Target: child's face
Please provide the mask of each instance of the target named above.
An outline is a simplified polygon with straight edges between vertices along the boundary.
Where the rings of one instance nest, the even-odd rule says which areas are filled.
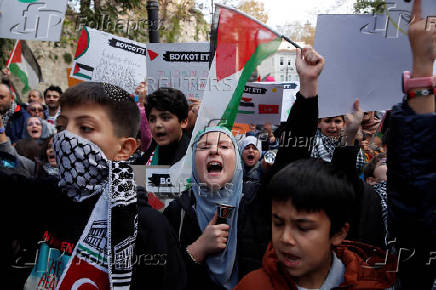
[[[242,152],[242,159],[246,167],[252,167],[256,165],[260,158],[260,153],[255,146],[256,145],[250,144],[246,146],[245,147]]]
[[[153,138],[159,146],[163,146],[171,144],[175,142],[179,141],[182,136],[182,129],[187,127],[187,119],[179,123],[178,117],[174,114],[168,111],[160,111],[153,108],[150,113],[148,120],[150,128]]]
[[[41,137],[42,131],[42,124],[38,117],[31,117],[29,118],[28,119],[26,125],[26,129],[29,135],[34,139],[38,139]]]
[[[339,137],[341,131],[344,127],[344,122],[341,116],[336,116],[338,117],[332,117],[322,118],[318,123],[318,127],[321,131],[322,134],[329,137]]]
[[[46,152],[47,157],[49,164],[53,167],[57,167],[57,165],[54,151],[53,144],[53,138],[51,138],[48,145]]]
[[[75,106],[62,108],[60,116],[57,119],[57,126],[69,131],[90,141],[99,146],[106,156],[108,160],[126,160],[125,157],[120,155],[122,151],[124,138],[120,138],[115,135],[114,129],[111,118],[110,120],[107,110],[102,106],[97,104],[84,104]]]
[[[206,184],[210,187],[222,187],[227,183],[231,182],[235,170],[236,160],[235,149],[231,139],[226,134],[218,132],[211,132],[202,136],[198,142],[195,153],[195,164],[199,181]]]
[[[340,244],[345,237],[347,229],[340,233],[330,236],[331,223],[329,218],[323,210],[316,212],[297,211],[290,201],[282,202],[272,201],[272,244],[275,251],[280,262],[294,279],[299,286],[307,288],[319,288],[322,284],[330,269],[332,254],[332,247]]]

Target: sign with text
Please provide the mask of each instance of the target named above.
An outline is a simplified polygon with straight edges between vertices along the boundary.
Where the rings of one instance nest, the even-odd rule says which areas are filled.
[[[174,196],[180,193],[185,189],[184,185],[180,187],[173,184],[172,183],[170,178],[169,171],[170,166],[146,166],[145,173],[145,183],[147,192],[151,192],[155,194],[160,198],[165,198],[166,196],[169,198],[174,198]]]
[[[132,94],[138,84],[146,79],[146,60],[147,50],[145,44],[140,43],[104,32],[85,27],[82,31],[79,39],[71,73],[71,77],[87,81],[106,82],[120,87]]]
[[[181,90],[187,98],[191,98],[202,99],[203,94],[207,84],[207,79],[209,75],[209,64],[210,58],[209,47],[209,43],[150,43],[146,45],[148,49],[147,66],[147,74],[148,92],[152,92],[161,87],[171,87]]]
[[[401,101],[402,97],[401,76],[403,71],[412,69],[412,55],[407,34],[413,2],[407,3],[402,0],[395,0],[386,2],[386,10],[384,14],[344,15],[318,15],[314,47],[326,60],[325,66],[319,78],[318,90],[319,94],[319,116],[323,117],[340,115],[351,112],[354,99],[359,98],[361,108],[365,111],[389,109],[395,104]],[[422,7],[423,17],[427,17],[426,25],[428,30],[436,29],[436,0],[422,0]]]
[[[290,82],[288,83],[282,83],[283,87],[283,97],[282,104],[281,117],[280,121],[282,122],[286,122],[289,115],[291,109],[294,103],[296,98],[296,94],[300,89],[300,87],[299,82]]]
[[[247,82],[245,86],[241,101],[238,109],[238,113],[236,118],[236,122],[241,123],[246,123],[263,124],[266,122],[270,122],[273,124],[278,124],[280,123],[283,92],[283,85],[279,83],[263,82]]]
[[[29,40],[52,41],[59,41],[66,10],[67,0],[0,0],[0,38],[5,38]]]

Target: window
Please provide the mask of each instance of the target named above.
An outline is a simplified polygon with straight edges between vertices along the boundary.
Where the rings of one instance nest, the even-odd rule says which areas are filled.
[[[280,57],[280,64],[281,66],[284,65],[284,57]]]
[[[280,75],[280,81],[283,82],[284,82],[284,75]]]

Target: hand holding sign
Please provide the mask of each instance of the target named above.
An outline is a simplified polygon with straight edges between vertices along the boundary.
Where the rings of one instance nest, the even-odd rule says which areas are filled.
[[[413,73],[412,77],[424,77],[433,75],[433,62],[436,57],[436,29],[432,26],[427,26],[427,20],[421,17],[421,0],[415,0],[414,5],[413,3],[412,18],[410,24],[408,33],[413,56]]]

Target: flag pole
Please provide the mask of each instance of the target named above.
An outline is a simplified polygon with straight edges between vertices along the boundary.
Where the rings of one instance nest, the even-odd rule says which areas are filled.
[[[17,40],[11,53],[10,52],[9,58],[7,62],[6,67],[9,67],[11,60],[12,60],[15,53],[16,48],[18,44],[18,42],[21,40]]]
[[[301,47],[297,44],[291,40],[287,37],[283,35],[280,36],[286,41],[293,45],[295,48],[300,48],[301,50]]]

